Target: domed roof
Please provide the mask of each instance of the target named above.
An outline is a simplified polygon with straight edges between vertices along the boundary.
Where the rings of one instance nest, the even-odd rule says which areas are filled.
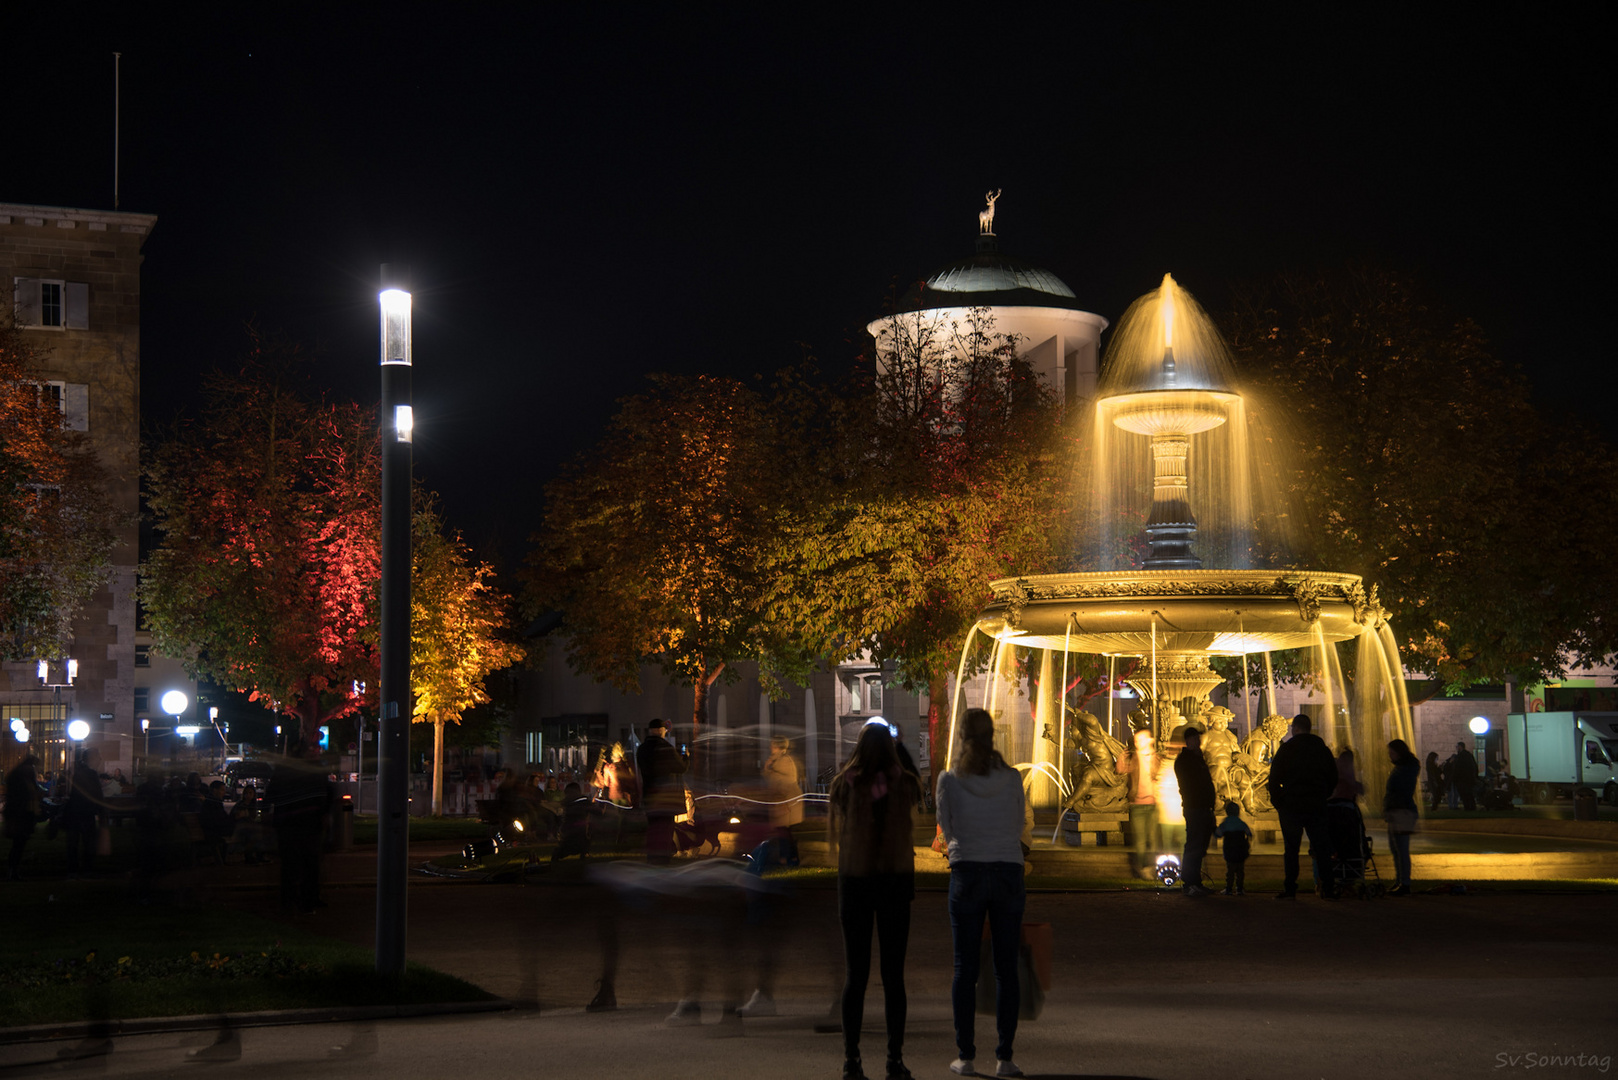
[[[1049,271],[1030,266],[996,251],[986,251],[941,269],[925,281],[926,289],[943,292],[978,293],[1026,289],[1074,300],[1075,295],[1067,285]]]
[[[946,266],[910,288],[900,301],[900,311],[910,311],[966,307],[1040,307],[1082,310],[1074,292],[1053,273],[1000,252],[993,236],[979,236],[976,254]]]

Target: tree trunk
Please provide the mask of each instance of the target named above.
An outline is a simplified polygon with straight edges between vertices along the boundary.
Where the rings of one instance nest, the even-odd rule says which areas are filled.
[[[443,816],[443,795],[444,721],[442,717],[435,715],[432,720],[434,731],[434,757],[431,802],[431,813],[435,816]]]
[[[937,780],[944,770],[948,751],[950,714],[949,705],[949,683],[947,675],[935,674],[928,679],[929,708],[927,720],[929,735],[929,783],[936,789]]]
[[[702,770],[711,767],[708,753],[699,751],[699,736],[707,726],[708,716],[708,699],[711,686],[723,672],[726,663],[720,661],[693,684],[694,696],[688,774],[694,776],[703,775]]]

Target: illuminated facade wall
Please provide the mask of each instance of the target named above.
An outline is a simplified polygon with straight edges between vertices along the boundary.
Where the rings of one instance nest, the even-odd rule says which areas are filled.
[[[98,746],[108,766],[131,771],[138,727],[134,722],[135,656],[135,586],[139,466],[139,354],[141,250],[157,219],[152,215],[0,203],[0,280],[27,338],[45,353],[42,377],[59,386],[65,426],[85,432],[109,478],[109,496],[128,521],[113,555],[113,574],[75,622],[70,656],[80,662],[74,685],[57,693],[40,688],[32,663],[0,664],[0,712],[8,705],[53,708],[66,717],[87,719],[94,731],[87,745]],[[48,761],[46,746],[33,747]]]

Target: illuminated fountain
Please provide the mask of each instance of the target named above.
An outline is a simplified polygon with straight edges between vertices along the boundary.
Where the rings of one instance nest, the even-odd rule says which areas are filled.
[[[1224,344],[1194,300],[1165,275],[1161,288],[1139,299],[1124,315],[1106,356],[1094,419],[1092,482],[1100,571],[999,579],[963,651],[952,711],[952,727],[967,704],[981,704],[995,716],[1001,752],[1028,773],[1035,807],[1101,812],[1122,810],[1126,796],[1112,769],[1129,727],[1148,728],[1170,756],[1185,725],[1213,730],[1205,741],[1221,796],[1237,798],[1255,815],[1269,811],[1263,782],[1286,721],[1247,715],[1245,742],[1228,729],[1234,715],[1208,698],[1224,680],[1209,658],[1242,657],[1242,679],[1248,679],[1248,657],[1262,654],[1267,673],[1272,651],[1310,649],[1313,685],[1325,692],[1327,717],[1316,729],[1335,748],[1354,747],[1369,806],[1379,810],[1386,740],[1412,736],[1396,642],[1375,592],[1353,574],[1267,567],[1259,552],[1285,545],[1270,469],[1257,455],[1247,409]],[[1079,669],[1108,671],[1108,705],[1117,672],[1142,703],[1126,717],[1096,717],[1070,706],[1066,690]],[[1166,823],[1181,820],[1171,769],[1165,768],[1159,808]],[[969,664],[988,649],[980,703],[964,684]],[[1346,683],[1336,649],[1346,640],[1358,643],[1353,684]],[[1152,479],[1148,507],[1144,480],[1148,460]],[[1274,678],[1266,675],[1267,700],[1274,703]],[[1193,505],[1204,520],[1204,544]]]

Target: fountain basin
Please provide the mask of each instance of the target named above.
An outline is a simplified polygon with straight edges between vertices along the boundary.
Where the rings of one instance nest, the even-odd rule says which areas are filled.
[[[1153,651],[1154,623],[1156,652],[1234,655],[1299,648],[1352,639],[1386,619],[1373,587],[1368,593],[1358,575],[1311,571],[1179,569],[1173,570],[1075,573],[1004,578],[991,583],[995,598],[982,610],[978,629],[1025,647],[1114,655],[1148,655]]]

